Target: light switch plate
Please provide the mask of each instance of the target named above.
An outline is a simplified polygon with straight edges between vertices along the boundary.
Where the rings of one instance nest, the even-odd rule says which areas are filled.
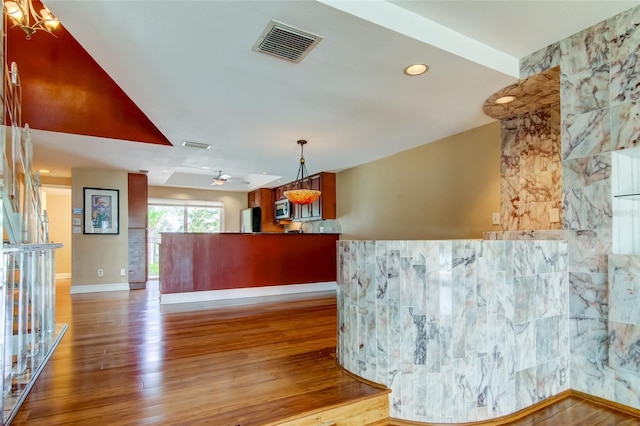
[[[549,211],[549,217],[550,223],[555,223],[560,222],[559,211],[559,209],[557,208],[551,208]]]
[[[500,223],[500,214],[498,213],[492,213],[492,225],[499,225]]]

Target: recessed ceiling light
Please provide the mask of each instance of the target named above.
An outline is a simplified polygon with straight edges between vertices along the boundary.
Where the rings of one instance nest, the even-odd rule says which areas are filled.
[[[41,174],[47,174],[51,173],[51,170],[47,169],[40,169],[37,171]]]
[[[405,68],[403,72],[407,75],[411,76],[415,76],[420,75],[426,73],[429,69],[428,65],[422,64],[414,64]]]
[[[509,95],[507,96],[503,96],[496,99],[495,102],[497,104],[504,104],[509,103],[516,99],[516,97],[514,96]]]

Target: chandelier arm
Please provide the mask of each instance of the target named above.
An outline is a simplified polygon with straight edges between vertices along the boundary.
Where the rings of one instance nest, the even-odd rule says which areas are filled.
[[[55,17],[47,7],[43,4],[42,3],[43,8],[39,13],[35,8],[33,4],[32,0],[27,0],[28,6],[32,17],[38,21],[38,22],[34,23],[34,26],[39,22],[55,19]],[[50,16],[46,16],[40,12],[45,11]]]
[[[59,21],[44,4],[43,9],[39,12],[36,10],[31,0],[16,0],[9,3],[16,6],[22,16],[17,17],[11,15],[15,15],[15,11],[10,14],[6,2],[3,6],[3,13],[8,16],[14,24],[11,28],[18,26],[24,31],[28,40],[37,31],[44,31],[53,34],[52,30],[58,26]],[[34,22],[30,23],[32,19]]]

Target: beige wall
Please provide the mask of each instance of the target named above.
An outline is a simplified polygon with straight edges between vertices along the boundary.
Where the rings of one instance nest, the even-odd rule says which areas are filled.
[[[51,235],[52,239],[62,241],[66,233],[68,240],[69,259],[65,260],[64,254],[58,254],[57,273],[72,273],[72,286],[121,284],[128,284],[128,276],[120,276],[120,269],[128,269],[128,243],[127,228],[128,192],[127,188],[128,174],[121,171],[73,169],[72,174],[71,190],[67,198],[48,195],[50,214],[52,229],[56,227],[56,233]],[[71,229],[72,217],[83,218],[79,215],[71,215],[72,208],[83,208],[83,191],[84,187],[115,189],[120,190],[120,218],[119,235],[96,235],[72,234]],[[162,187],[149,187],[149,198],[165,198],[181,200],[199,200],[220,201],[224,203],[224,231],[238,231],[240,210],[247,207],[247,193],[238,192],[212,191]],[[98,278],[97,269],[104,269],[104,276]]]
[[[83,169],[72,169],[72,208],[83,208],[83,187],[89,187],[119,190],[119,235],[87,235],[80,233],[72,233],[72,286],[85,285],[91,285],[126,284],[128,289],[128,277],[119,275],[120,269],[128,270],[128,172],[122,171]],[[98,278],[97,269],[104,269],[104,276]],[[72,216],[82,218],[79,214]]]
[[[71,188],[57,188],[43,187],[43,194],[44,208],[46,209],[49,220],[49,241],[53,243],[62,243],[63,247],[56,250],[56,275],[70,276],[72,271],[71,267],[72,247],[72,225]]]
[[[66,196],[60,195],[57,191],[53,194],[47,194],[48,210],[52,227],[51,240],[65,244],[66,253],[60,249],[57,253],[57,273],[72,273],[72,286],[100,284],[128,284],[128,277],[119,275],[120,268],[128,269],[128,220],[127,213],[128,207],[127,172],[100,170],[73,169],[71,189]],[[71,230],[72,217],[82,218],[82,216],[71,216],[72,208],[83,208],[83,187],[92,187],[112,189],[120,189],[119,209],[120,235],[95,235],[73,234]],[[149,187],[149,198],[219,201],[224,203],[224,231],[235,231],[239,230],[239,211],[247,206],[247,194],[240,192],[215,191],[165,187]],[[97,269],[104,269],[104,277],[97,277]]]
[[[343,232],[342,239],[436,239],[481,238],[483,231],[500,229],[491,225],[491,213],[500,211],[500,124],[496,122],[341,172],[337,174],[337,211]],[[71,227],[70,209],[74,207],[83,208],[83,187],[120,189],[120,235],[95,235],[71,234],[71,259],[72,285],[128,283],[128,279],[119,275],[120,268],[128,269],[127,224],[127,173],[103,170],[73,169],[71,206],[63,198],[55,196],[49,199],[50,217],[57,222],[60,215],[59,229],[62,234],[65,226]],[[241,192],[213,191],[151,186],[149,190],[149,198],[220,201],[224,203],[224,231],[233,232],[239,230],[239,211],[247,206],[247,193]],[[64,254],[59,254],[58,272],[63,272]],[[99,268],[104,270],[104,277],[98,277],[96,273]],[[51,236],[61,241],[63,236]]]
[[[444,239],[481,238],[484,231],[501,229],[491,224],[492,213],[500,211],[500,126],[498,121],[490,124],[344,171],[337,174],[337,215],[342,227],[342,239]]]
[[[243,192],[216,191],[214,190],[199,190],[183,188],[161,187],[149,186],[149,198],[157,198],[181,200],[214,201],[224,202],[224,214],[222,231],[227,232],[234,232],[239,231],[239,212],[248,206],[248,200],[247,193]]]

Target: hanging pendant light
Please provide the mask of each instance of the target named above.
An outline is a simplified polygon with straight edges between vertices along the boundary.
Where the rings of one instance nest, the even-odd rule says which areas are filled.
[[[31,39],[31,36],[37,31],[44,31],[53,34],[53,30],[57,28],[60,22],[51,11],[39,2],[36,3],[43,8],[38,12],[37,7],[33,4],[33,0],[16,0],[12,1],[4,1],[4,14],[10,19],[14,26],[20,27],[25,33],[27,39]]]
[[[304,146],[308,142],[305,140],[298,140],[297,142],[301,147],[300,165],[298,171],[296,179],[293,184],[294,189],[290,190],[284,192],[285,197],[294,204],[301,204],[303,205],[310,204],[317,200],[321,196],[321,191],[311,189],[307,170],[303,153]]]

